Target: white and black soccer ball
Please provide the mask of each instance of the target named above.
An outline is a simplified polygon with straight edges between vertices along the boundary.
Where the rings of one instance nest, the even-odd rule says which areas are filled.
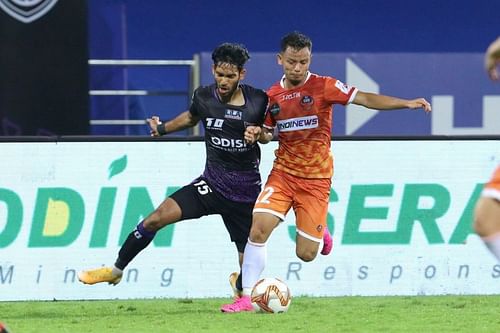
[[[1,322],[0,323],[0,333],[9,333],[9,331],[7,327]]]
[[[256,312],[273,313],[282,313],[287,311],[290,305],[292,296],[286,283],[279,279],[275,278],[263,278],[258,281],[252,289],[251,298],[253,308]]]

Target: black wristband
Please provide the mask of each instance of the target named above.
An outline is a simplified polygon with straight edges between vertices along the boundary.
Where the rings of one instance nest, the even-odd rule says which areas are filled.
[[[162,136],[166,134],[167,134],[167,132],[165,128],[165,124],[163,123],[159,123],[156,128],[156,130],[160,136]]]

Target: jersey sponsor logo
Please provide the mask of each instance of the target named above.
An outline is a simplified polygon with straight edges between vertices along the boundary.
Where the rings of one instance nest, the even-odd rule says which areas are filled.
[[[206,129],[209,129],[222,130],[224,119],[212,118],[206,118]]]
[[[282,96],[282,101],[290,100],[293,99],[301,97],[301,93],[299,92],[292,92],[294,93],[287,94]]]
[[[314,116],[310,116],[294,118],[289,119],[285,120],[277,120],[277,126],[280,132],[294,131],[307,129],[318,128],[318,118],[315,114]]]
[[[345,84],[342,82],[338,80],[335,82],[335,86],[343,93],[347,95],[349,92],[351,88],[349,85]]]
[[[30,23],[43,16],[52,9],[52,7],[56,4],[58,0],[0,0],[0,8],[4,11],[9,15],[19,21],[25,23]]]
[[[275,116],[280,113],[280,108],[279,104],[276,103],[272,105],[271,106],[269,109],[270,114],[271,112],[271,115]]]
[[[230,109],[226,109],[224,118],[240,120],[242,119],[242,111]]]
[[[222,138],[214,136],[213,135],[210,139],[212,144],[217,147],[226,149],[227,148],[231,149],[238,148],[244,148],[247,146],[244,140],[242,139],[234,139]]]

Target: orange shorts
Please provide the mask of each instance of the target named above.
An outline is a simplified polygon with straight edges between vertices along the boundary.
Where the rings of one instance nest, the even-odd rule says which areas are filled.
[[[273,169],[271,172],[265,185],[258,197],[254,207],[253,212],[262,212],[269,213],[283,220],[292,206],[295,212],[296,220],[297,232],[305,238],[318,242],[322,241],[324,230],[326,224],[331,182],[331,178],[311,179],[303,178],[294,176],[280,170]]]
[[[489,182],[486,184],[482,192],[482,196],[484,197],[488,197],[500,200],[500,166],[498,166]]]

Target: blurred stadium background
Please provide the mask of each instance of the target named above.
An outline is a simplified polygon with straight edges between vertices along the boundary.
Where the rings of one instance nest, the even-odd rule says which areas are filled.
[[[0,25],[0,135],[137,135],[148,134],[144,125],[105,125],[107,120],[122,120],[122,124],[133,123],[153,114],[168,118],[187,108],[192,90],[196,85],[212,82],[209,73],[210,51],[221,42],[230,41],[245,43],[252,55],[247,82],[265,89],[279,77],[280,70],[274,59],[282,35],[291,30],[299,30],[311,36],[314,44],[313,70],[355,83],[364,89],[408,97],[422,95],[428,99],[438,96],[437,105],[447,110],[454,108],[453,126],[446,131],[443,119],[433,120],[438,128],[433,132],[431,120],[405,128],[400,120],[407,115],[365,115],[358,119],[345,119],[344,112],[337,112],[334,131],[338,135],[373,135],[496,134],[483,123],[483,104],[499,106],[497,99],[484,101],[484,95],[494,95],[497,90],[484,76],[482,70],[482,53],[489,42],[499,34],[498,17],[500,2],[491,0],[468,1],[430,0],[408,2],[395,0],[307,2],[292,0],[285,2],[260,0],[240,3],[224,0],[214,2],[202,1],[121,0],[25,1],[1,0]],[[185,60],[181,65],[155,66],[99,65],[96,59]],[[455,128],[477,128],[471,132],[456,130]]]

